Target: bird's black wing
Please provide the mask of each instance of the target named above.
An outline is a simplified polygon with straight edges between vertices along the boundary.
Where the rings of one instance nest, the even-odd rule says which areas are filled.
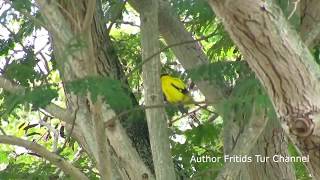
[[[171,83],[172,86],[179,91],[184,94],[188,94],[189,93],[187,89],[185,88],[180,88],[175,85],[176,84]]]

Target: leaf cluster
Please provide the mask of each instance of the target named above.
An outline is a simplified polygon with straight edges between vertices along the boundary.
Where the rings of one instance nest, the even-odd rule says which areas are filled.
[[[35,71],[36,65],[37,65],[37,61],[35,59],[33,52],[29,52],[21,59],[14,61],[10,64],[5,67],[4,72],[4,76],[9,79],[13,80],[16,83],[21,85],[25,87],[29,87],[29,83],[33,83],[37,80],[41,80],[39,79],[43,77],[42,76],[39,72]]]
[[[173,146],[172,151],[175,161],[180,164],[183,168],[184,173],[186,173],[188,177],[197,176],[201,176],[201,172],[212,169],[216,171],[223,166],[223,161],[216,162],[198,163],[190,163],[192,156],[199,157],[207,155],[211,157],[222,157],[223,155],[222,150],[223,146],[222,145],[222,141],[220,135],[222,128],[222,124],[214,124],[206,122],[197,127],[183,132],[176,130],[175,131],[176,134],[173,136],[181,136],[185,137],[185,142],[181,143],[172,141]],[[213,176],[209,177],[213,179]]]
[[[20,94],[13,94],[6,92],[2,93],[0,97],[1,99],[2,97],[2,102],[0,105],[0,112],[2,116],[3,117],[4,117],[10,114],[14,109],[20,105],[24,105],[28,106],[32,104],[33,109],[43,108],[49,104],[52,100],[58,97],[58,95],[57,91],[55,87],[50,85],[42,85],[44,86],[40,86],[33,88],[27,88]]]
[[[235,81],[238,77],[240,72],[244,69],[246,65],[244,62],[236,61],[219,61],[217,62],[203,65],[193,69],[187,71],[188,75],[195,81],[207,81],[211,83],[215,83],[221,87],[224,88],[233,86],[233,85]]]
[[[92,101],[96,102],[99,96],[103,97],[103,100],[110,105],[113,109],[117,110],[126,109],[132,107],[131,101],[126,89],[124,88],[122,84],[119,80],[115,80],[107,77],[88,77],[86,78],[69,82],[66,85],[67,90],[73,92],[78,95],[85,96],[89,95]]]

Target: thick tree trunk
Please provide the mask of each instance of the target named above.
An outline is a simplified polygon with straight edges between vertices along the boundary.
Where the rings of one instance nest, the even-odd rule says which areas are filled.
[[[319,92],[320,88],[318,80],[320,76],[320,70],[318,66],[314,61],[312,56],[297,34],[289,26],[280,9],[270,1],[259,1],[249,0],[241,1],[215,0],[210,0],[212,7],[216,14],[222,18],[224,26],[247,60],[250,66],[253,70],[266,89],[271,99],[283,126],[292,139],[300,148],[304,155],[309,155],[314,177],[320,179],[320,157],[319,153],[320,141],[319,113],[320,103]]]
[[[109,54],[105,52],[106,45],[104,41],[103,26],[100,16],[95,9],[95,1],[67,1],[60,2],[59,6],[55,3],[48,4],[48,1],[39,0],[36,2],[40,5],[40,10],[45,20],[48,30],[51,34],[53,40],[55,53],[59,70],[63,81],[67,82],[91,76],[107,75],[114,78],[119,76],[120,67],[117,67],[117,62],[111,62],[116,59],[108,58]],[[75,137],[92,157],[97,162],[97,166],[101,171],[102,178],[107,178],[104,173],[112,168],[106,166],[106,161],[111,164],[113,170],[111,179],[143,179],[145,178],[154,179],[153,175],[140,158],[127,136],[118,119],[110,122],[109,119],[115,119],[116,113],[105,103],[92,102],[89,96],[83,97],[77,96],[70,92],[66,91],[66,95],[68,103],[68,108],[73,117],[75,124],[75,129],[81,132],[74,132]],[[79,47],[79,41],[75,41],[77,38],[86,43],[85,47],[81,46],[81,48],[71,50],[70,47]],[[111,159],[116,160],[112,163],[104,158],[111,155]],[[109,125],[108,128],[102,128],[107,121]],[[95,22],[92,27],[93,20]],[[62,7],[62,9],[57,8]]]

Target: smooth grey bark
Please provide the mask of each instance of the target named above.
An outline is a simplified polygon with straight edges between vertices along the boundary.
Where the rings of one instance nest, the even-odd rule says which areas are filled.
[[[277,119],[277,118],[267,115],[270,107],[257,106],[253,104],[253,111],[252,115],[247,115],[248,117],[234,114],[237,112],[229,112],[233,115],[224,122],[224,154],[246,155],[250,157],[254,158],[258,155],[271,158],[275,155],[280,154],[284,156],[289,156],[288,150],[288,141]],[[264,180],[273,179],[281,179],[285,177],[289,179],[295,179],[295,175],[292,163],[278,163],[270,161],[264,162],[258,162],[254,160],[250,163],[245,163],[227,162],[222,172],[220,172],[218,179],[266,179]],[[250,118],[249,124],[247,119],[245,118]],[[248,146],[253,146],[252,148],[248,148]]]
[[[243,133],[238,132],[238,136],[236,138],[232,137],[227,139],[226,138],[224,143],[227,144],[227,143],[232,144],[232,148],[228,149],[224,148],[224,153],[225,155],[236,156],[246,156],[250,155],[250,152],[253,147],[258,139],[260,135],[263,131],[268,121],[268,118],[266,118],[265,112],[259,112],[254,109],[253,110],[253,111],[249,121],[245,126],[242,131]],[[230,162],[226,162],[224,169],[219,174],[219,176],[215,179],[229,179],[231,180],[241,176],[240,170],[245,168],[244,167],[247,163]],[[224,134],[228,133],[225,131],[233,131],[236,129],[234,128],[231,129],[229,126],[229,129],[225,129]],[[230,142],[230,140],[234,140],[235,142],[234,143]],[[243,177],[246,174],[242,174]],[[228,124],[233,124],[232,122]]]
[[[153,159],[156,177],[159,180],[175,180],[175,173],[172,158],[170,147],[168,126],[163,106],[158,108],[150,108],[146,109],[146,113],[148,125],[150,141]],[[152,56],[160,50],[158,19],[158,8],[159,4],[158,0],[150,0],[142,6],[140,15],[141,29],[142,61]],[[151,106],[163,103],[163,98],[161,89],[160,76],[161,68],[160,55],[156,55],[142,66],[143,76],[144,94],[145,106]]]

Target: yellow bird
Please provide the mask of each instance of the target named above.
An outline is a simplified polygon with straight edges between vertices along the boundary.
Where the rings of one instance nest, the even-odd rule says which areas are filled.
[[[181,79],[171,76],[167,74],[162,74],[161,77],[161,84],[163,93],[166,101],[172,104],[181,104],[178,107],[181,113],[184,114],[188,114],[188,109],[187,111],[186,106],[189,104],[194,102],[193,98],[191,97],[186,85]],[[194,111],[193,113],[189,114],[189,117],[199,124],[200,124],[200,122],[196,116]],[[193,123],[190,123],[190,126],[194,127]]]
[[[161,84],[163,93],[165,98],[167,102],[174,104],[183,104],[192,103],[193,101],[191,96],[190,95],[186,85],[181,79],[171,76],[167,74],[162,74],[161,77]]]

